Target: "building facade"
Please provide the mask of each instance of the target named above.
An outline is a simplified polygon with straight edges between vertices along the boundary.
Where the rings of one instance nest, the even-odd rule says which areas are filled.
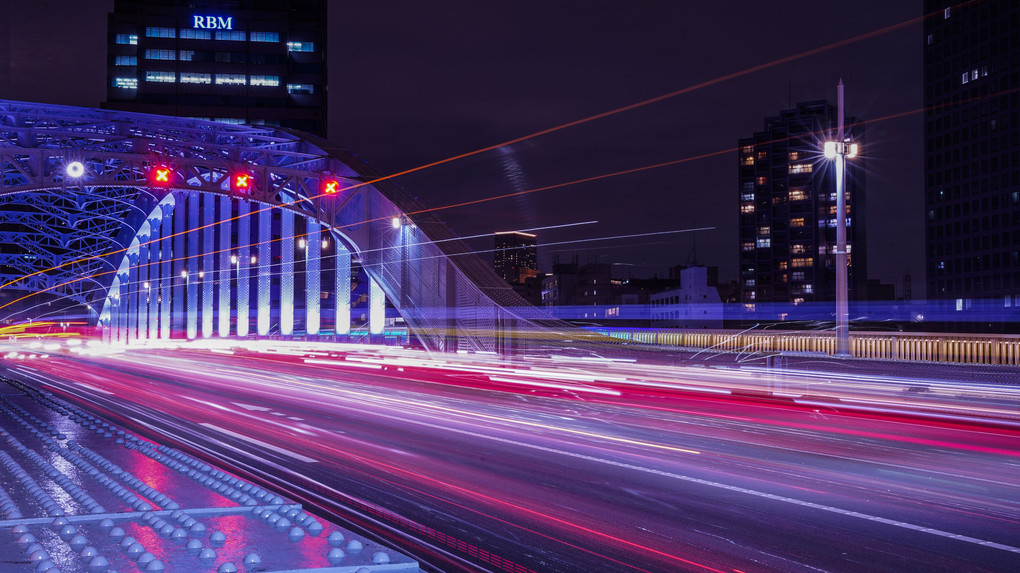
[[[324,136],[326,128],[326,0],[117,0],[108,20],[108,76],[106,108],[227,122],[286,127]]]
[[[955,299],[959,311],[969,307],[973,298],[995,298],[1014,306],[1020,302],[1020,92],[1020,34],[1020,4],[1012,0],[989,0],[961,5],[958,0],[926,0],[924,37],[925,81],[925,199],[927,292],[930,299]]]
[[[650,295],[649,308],[649,316],[652,327],[667,327],[691,329],[719,329],[723,327],[723,306],[718,290],[712,278],[711,268],[698,266],[686,268],[677,272],[681,284],[679,288],[674,288]]]
[[[801,303],[835,300],[836,189],[833,163],[822,155],[823,142],[836,132],[837,118],[835,106],[825,101],[804,102],[766,120],[764,130],[739,141],[738,165],[740,264],[741,298],[745,304],[768,303]],[[866,287],[866,235],[863,161],[859,157],[847,161],[846,186],[848,262],[851,298],[862,298]],[[848,131],[859,143],[863,135],[863,128],[855,118],[847,118]]]
[[[498,232],[494,234],[494,269],[497,274],[512,285],[519,284],[523,285],[529,277],[538,277],[536,243],[537,235],[516,231]]]

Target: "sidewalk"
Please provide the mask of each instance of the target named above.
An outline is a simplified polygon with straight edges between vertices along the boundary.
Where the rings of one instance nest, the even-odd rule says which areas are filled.
[[[303,512],[301,506],[267,490],[241,480],[178,451],[132,435],[83,410],[20,383],[0,378],[0,572],[74,573],[181,572],[349,573],[418,572],[417,561]]]

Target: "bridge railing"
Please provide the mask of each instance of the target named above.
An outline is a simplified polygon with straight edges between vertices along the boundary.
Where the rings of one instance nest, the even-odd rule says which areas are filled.
[[[850,334],[850,354],[856,358],[924,362],[1020,366],[1020,335],[989,334],[876,332],[857,331]],[[640,329],[598,327],[589,329],[615,339],[643,344],[688,349],[706,349],[729,352],[762,353],[808,353],[830,355],[835,353],[835,334],[830,331],[772,331]]]

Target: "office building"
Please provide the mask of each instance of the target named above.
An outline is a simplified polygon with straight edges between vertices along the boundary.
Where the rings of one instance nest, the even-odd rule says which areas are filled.
[[[802,103],[766,120],[764,130],[739,141],[738,163],[740,276],[743,303],[769,302],[798,304],[807,302],[835,300],[836,193],[833,162],[823,157],[823,142],[837,131],[836,107],[824,100]],[[847,237],[851,299],[862,298],[866,288],[866,247],[863,161],[858,157],[847,161],[846,191],[847,203]],[[859,143],[862,139],[863,129],[854,118],[846,118],[850,133]]]
[[[108,76],[106,108],[219,121],[293,128],[322,136],[326,132],[326,71],[324,60],[326,45],[326,0],[116,0],[108,22]]]
[[[536,235],[517,231],[495,232],[494,259],[494,269],[497,274],[512,285],[523,285],[527,278],[538,276],[536,246]]]
[[[966,310],[974,298],[995,298],[1012,307],[1020,302],[1020,92],[1020,39],[1020,3],[1013,0],[992,0],[962,4],[957,0],[926,0],[924,37],[925,165],[925,202],[927,297],[935,299],[954,299],[957,310]]]

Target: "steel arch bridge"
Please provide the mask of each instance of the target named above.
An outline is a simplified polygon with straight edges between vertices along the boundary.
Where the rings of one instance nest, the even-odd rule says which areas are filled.
[[[0,318],[13,316],[11,306],[21,309],[21,319],[45,314],[33,310],[32,300],[80,305],[91,324],[100,327],[109,340],[128,344],[162,338],[307,336],[348,340],[352,331],[352,304],[367,306],[365,321],[372,334],[382,333],[387,298],[423,346],[434,351],[470,350],[504,352],[520,344],[522,332],[536,333],[547,342],[558,338],[566,324],[546,321],[430,213],[397,186],[379,178],[353,155],[311,135],[280,129],[114,111],[0,100],[0,292]]]

